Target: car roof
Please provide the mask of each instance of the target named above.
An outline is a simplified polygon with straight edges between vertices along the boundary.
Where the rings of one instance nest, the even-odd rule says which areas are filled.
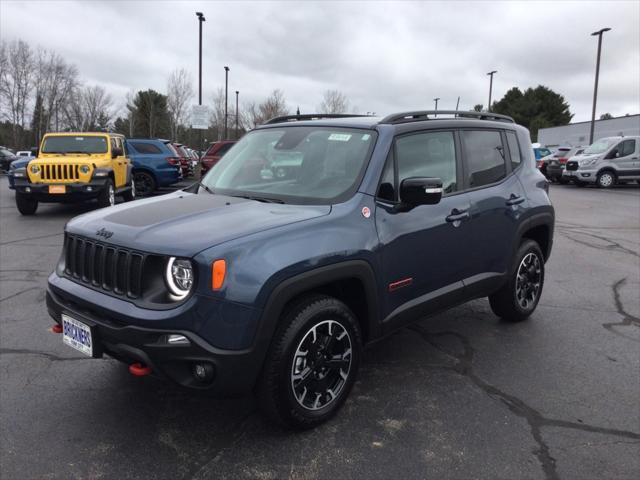
[[[116,133],[106,132],[49,132],[44,135],[47,136],[103,136],[120,137],[124,138],[124,135]]]

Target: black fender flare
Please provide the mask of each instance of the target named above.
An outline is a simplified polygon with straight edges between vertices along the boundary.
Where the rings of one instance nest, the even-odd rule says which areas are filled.
[[[543,225],[548,227],[549,231],[548,246],[547,251],[543,253],[546,259],[550,257],[553,241],[555,218],[555,214],[552,208],[549,210],[535,213],[530,216],[517,227],[516,236],[517,241],[514,245],[514,250],[512,253],[514,254],[521,242],[526,232],[531,229]]]
[[[366,297],[367,309],[369,318],[359,320],[366,323],[370,340],[380,336],[381,329],[379,319],[379,314],[377,286],[373,269],[367,261],[361,260],[350,260],[342,262],[318,267],[295,275],[281,281],[271,290],[262,312],[254,343],[253,350],[261,366],[271,344],[285,306],[293,299],[303,293],[339,280],[355,278],[362,282]]]

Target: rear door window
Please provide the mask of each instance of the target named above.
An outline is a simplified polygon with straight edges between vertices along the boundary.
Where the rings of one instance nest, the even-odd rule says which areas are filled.
[[[461,135],[462,143],[467,170],[467,179],[469,188],[475,188],[496,183],[506,177],[506,171],[505,152],[501,136],[500,131],[484,130],[461,130]]]

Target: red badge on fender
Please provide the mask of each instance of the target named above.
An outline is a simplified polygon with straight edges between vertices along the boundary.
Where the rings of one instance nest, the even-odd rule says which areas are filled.
[[[365,218],[369,218],[371,214],[370,209],[366,206],[362,208],[362,214]]]

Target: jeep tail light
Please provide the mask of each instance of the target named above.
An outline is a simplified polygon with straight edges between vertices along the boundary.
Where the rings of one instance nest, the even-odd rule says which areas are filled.
[[[220,290],[223,285],[226,273],[226,261],[221,259],[213,262],[212,267],[212,290]]]
[[[177,157],[167,157],[166,159],[169,164],[175,166],[179,165],[180,163],[180,159]]]
[[[560,164],[566,164],[567,160],[567,158],[559,158],[558,160]]]

